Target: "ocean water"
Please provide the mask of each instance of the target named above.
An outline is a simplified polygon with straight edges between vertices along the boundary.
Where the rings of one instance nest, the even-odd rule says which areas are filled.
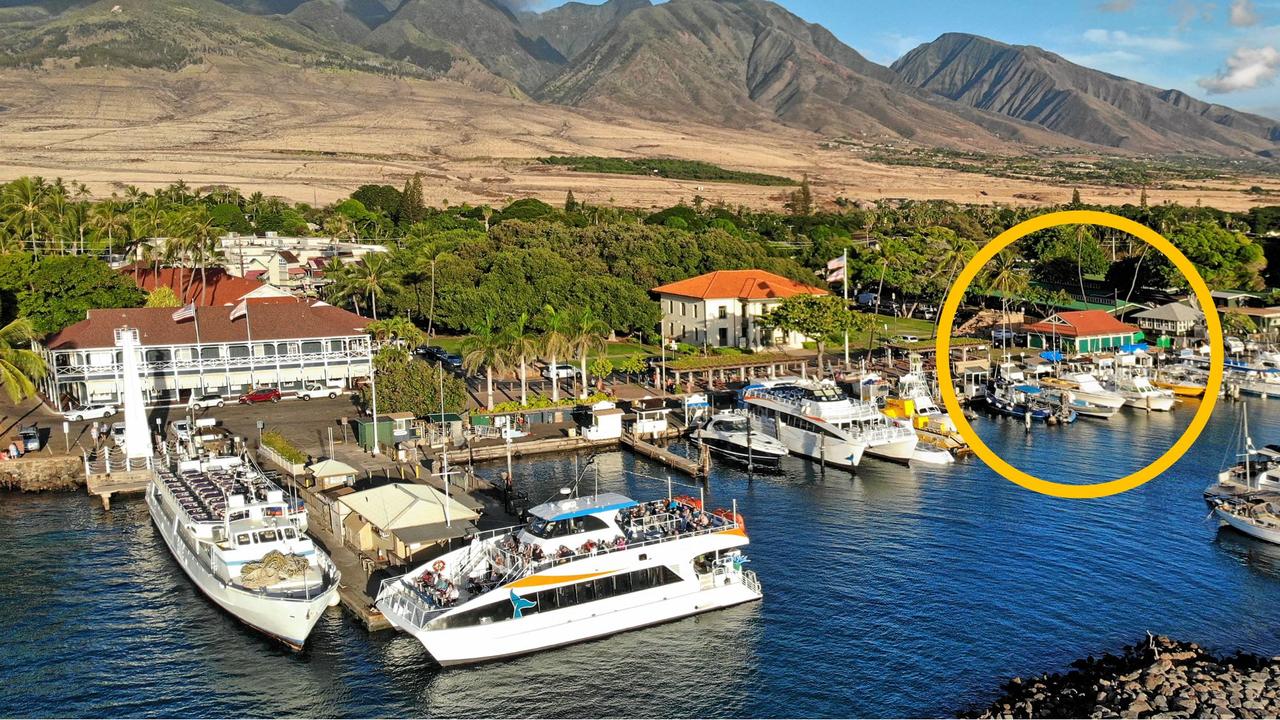
[[[446,671],[434,668],[416,640],[390,633],[370,636],[337,608],[326,613],[304,653],[289,653],[238,624],[197,593],[167,555],[140,499],[117,500],[109,513],[83,495],[0,495],[0,715],[79,716],[311,715],[316,716],[927,716],[951,714],[991,699],[1008,676],[1061,669],[1075,658],[1119,648],[1152,630],[1220,648],[1280,654],[1280,548],[1258,543],[1208,522],[1200,492],[1235,449],[1241,405],[1222,404],[1193,450],[1164,476],[1122,496],[1084,502],[1042,497],[1012,485],[972,459],[946,469],[898,467],[867,459],[854,475],[788,459],[783,476],[754,476],[719,467],[709,483],[708,501],[726,505],[736,497],[752,538],[748,552],[765,588],[765,601],[510,661]],[[1170,414],[1143,415],[1126,410],[1108,422],[1083,419],[1071,428],[1037,427],[1029,436],[1017,421],[981,417],[974,427],[1014,465],[1048,479],[1087,483],[1123,475],[1159,456],[1191,419],[1194,404]],[[645,498],[665,494],[667,471],[625,452],[599,454],[583,484]],[[556,456],[518,464],[517,476],[535,500],[550,496],[579,473],[586,457]],[[1280,401],[1250,403],[1251,432],[1258,444],[1280,440]]]

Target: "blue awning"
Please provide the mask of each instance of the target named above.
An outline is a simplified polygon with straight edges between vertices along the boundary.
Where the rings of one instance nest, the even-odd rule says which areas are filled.
[[[1064,358],[1063,352],[1055,351],[1044,351],[1039,354],[1039,357],[1047,361],[1056,363],[1057,362],[1061,362]]]
[[[1040,388],[1034,386],[1026,385],[1020,385],[1015,387],[1015,389],[1026,394],[1038,394],[1041,392]]]
[[[1133,353],[1141,351],[1144,352],[1148,351],[1149,347],[1147,343],[1137,343],[1135,344],[1127,344],[1121,346],[1120,351],[1126,353]]]

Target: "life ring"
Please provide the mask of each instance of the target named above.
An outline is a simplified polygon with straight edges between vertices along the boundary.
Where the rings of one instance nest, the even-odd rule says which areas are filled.
[[[437,574],[441,572],[446,568],[446,563],[442,560],[438,560],[433,563],[432,568]]]

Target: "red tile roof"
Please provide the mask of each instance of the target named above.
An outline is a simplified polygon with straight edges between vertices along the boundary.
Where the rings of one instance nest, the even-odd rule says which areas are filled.
[[[1024,332],[1047,334],[1055,334],[1070,337],[1082,337],[1124,334],[1138,332],[1139,327],[1121,322],[1105,311],[1099,310],[1062,311],[1042,321],[1024,326]],[[1050,322],[1055,318],[1060,319],[1061,323]]]
[[[249,300],[248,324],[244,316],[230,321],[231,307],[202,307],[197,310],[201,343],[243,342],[250,334],[254,340],[291,340],[359,335],[370,320],[345,310],[322,303],[291,298],[264,298]],[[47,339],[45,347],[55,350],[114,347],[114,330],[126,326],[138,329],[143,346],[195,344],[196,321],[174,322],[172,308],[89,309],[87,319],[65,329]]]
[[[173,290],[183,304],[194,302],[198,305],[214,306],[233,305],[245,295],[261,287],[262,283],[254,279],[234,277],[221,268],[210,268],[205,271],[205,284],[202,285],[200,271],[183,268],[161,268],[157,274],[155,268],[134,263],[121,269],[121,273],[131,278],[143,291],[150,292],[160,286],[166,286]]]
[[[745,300],[783,298],[802,294],[817,295],[827,295],[828,291],[797,282],[773,273],[760,270],[727,270],[713,272],[653,288],[653,292],[702,299],[736,298]]]

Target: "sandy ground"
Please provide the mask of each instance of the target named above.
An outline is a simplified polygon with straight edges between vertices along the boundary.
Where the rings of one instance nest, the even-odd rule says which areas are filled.
[[[570,189],[582,202],[661,208],[700,194],[708,200],[764,208],[781,206],[787,189],[581,173],[537,164],[536,157],[559,154],[681,158],[710,161],[731,168],[810,178],[818,200],[894,198],[947,199],[964,202],[1035,204],[1068,200],[1071,188],[931,169],[879,165],[860,159],[858,150],[824,148],[819,136],[774,126],[743,130],[657,123],[557,107],[476,91],[454,83],[407,80],[350,73],[274,69],[270,76],[230,60],[175,73],[97,69],[55,72],[0,71],[0,181],[27,175],[76,179],[101,196],[133,184],[147,190],[181,179],[194,187],[222,184],[305,202],[328,203],[369,182],[400,184],[413,173],[422,172],[428,203],[501,203],[528,195],[559,203]],[[1280,191],[1280,179],[1251,180],[1148,194],[1153,204],[1167,200],[1237,210],[1280,199],[1247,195],[1242,190],[1254,184]],[[1138,202],[1138,190],[1082,187],[1085,201]]]

